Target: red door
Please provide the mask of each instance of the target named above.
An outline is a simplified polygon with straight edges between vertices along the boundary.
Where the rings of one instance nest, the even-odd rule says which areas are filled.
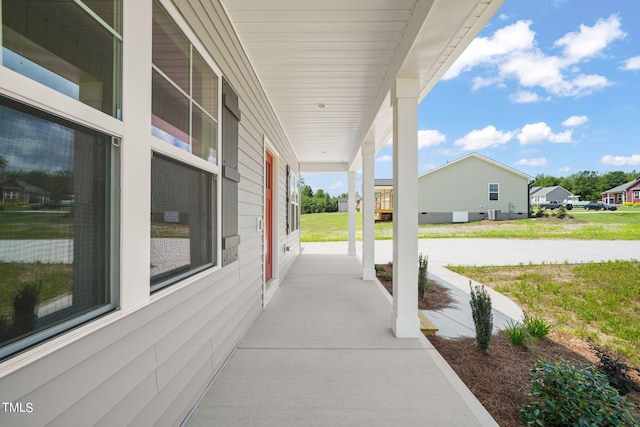
[[[272,208],[273,204],[272,200],[273,196],[273,156],[268,152],[266,152],[265,165],[265,282],[268,282],[272,277],[272,271],[273,255],[272,253],[273,243]]]

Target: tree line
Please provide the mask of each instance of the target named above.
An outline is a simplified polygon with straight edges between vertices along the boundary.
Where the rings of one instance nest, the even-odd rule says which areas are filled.
[[[313,213],[334,212],[338,212],[338,197],[333,197],[321,189],[317,190],[314,194],[312,187],[303,183],[301,194],[301,214]],[[347,197],[347,193],[343,193],[339,197]]]
[[[550,175],[540,174],[536,176],[532,185],[542,187],[561,186],[575,195],[579,195],[581,201],[597,201],[601,200],[601,193],[618,186],[634,180],[640,173],[635,170],[629,173],[621,171],[613,171],[602,174],[595,171],[583,171],[575,173],[566,177],[555,177]]]

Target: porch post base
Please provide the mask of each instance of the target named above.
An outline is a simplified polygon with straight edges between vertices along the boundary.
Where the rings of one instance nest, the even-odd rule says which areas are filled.
[[[376,278],[375,268],[363,268],[363,277],[362,275],[363,280],[375,280]]]
[[[395,313],[391,312],[391,328],[396,338],[419,338],[421,335],[420,325],[420,321],[416,313],[416,315],[412,317],[400,318],[396,317]]]

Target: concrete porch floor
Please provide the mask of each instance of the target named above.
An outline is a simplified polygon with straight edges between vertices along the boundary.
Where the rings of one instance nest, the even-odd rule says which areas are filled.
[[[426,339],[396,339],[390,329],[391,303],[377,282],[361,280],[361,264],[355,256],[324,254],[302,254],[298,259],[278,291],[228,361],[185,424],[189,426],[347,426],[356,425],[379,426],[429,425],[438,426],[491,426],[497,424]]]

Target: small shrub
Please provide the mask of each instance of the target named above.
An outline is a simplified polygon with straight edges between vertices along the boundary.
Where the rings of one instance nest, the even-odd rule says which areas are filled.
[[[543,216],[545,211],[538,206],[534,206],[532,209],[531,217],[539,218]]]
[[[418,259],[419,270],[418,273],[418,290],[419,298],[423,298],[425,293],[428,289],[428,279],[427,281],[428,273],[428,256],[423,256],[421,252]]]
[[[385,270],[385,266],[381,264],[375,264],[374,267],[376,272],[386,271]]]
[[[379,279],[385,281],[392,281],[393,277],[393,275],[389,273],[383,273],[379,274]]]
[[[567,215],[567,211],[565,207],[565,206],[562,205],[557,208],[556,217],[560,219],[564,219]]]
[[[633,206],[633,203],[628,201],[626,201],[621,204],[626,207],[630,207]]]
[[[505,324],[505,328],[503,331],[509,340],[513,345],[523,345],[528,337],[528,333],[521,323],[511,320]]]
[[[14,307],[13,318],[13,327],[15,335],[20,335],[32,331],[35,327],[37,318],[36,305],[38,301],[39,286],[34,284],[24,286],[15,296],[13,303]]]
[[[550,332],[553,326],[544,319],[545,318],[525,316],[523,325],[528,334],[537,339],[544,339]]]
[[[532,370],[530,377],[532,383],[531,396],[535,399],[532,403],[521,409],[522,416],[521,423],[531,426],[638,426],[639,420],[634,417],[629,410],[635,407],[618,393],[616,389],[610,386],[605,375],[597,371],[595,367],[586,365],[574,366],[565,361],[553,363],[545,360],[540,360]]]
[[[623,396],[632,391],[640,391],[640,387],[635,384],[629,373],[633,368],[630,367],[615,356],[605,349],[597,346],[590,346],[600,360],[600,364],[598,366],[598,370],[606,376],[611,386],[617,389],[619,393]]]
[[[478,348],[482,353],[486,354],[488,350],[492,335],[493,329],[493,318],[491,298],[485,289],[483,285],[477,286],[474,288],[469,280],[469,284],[471,292],[471,299],[470,303],[472,311],[472,315],[476,332],[476,341]]]

